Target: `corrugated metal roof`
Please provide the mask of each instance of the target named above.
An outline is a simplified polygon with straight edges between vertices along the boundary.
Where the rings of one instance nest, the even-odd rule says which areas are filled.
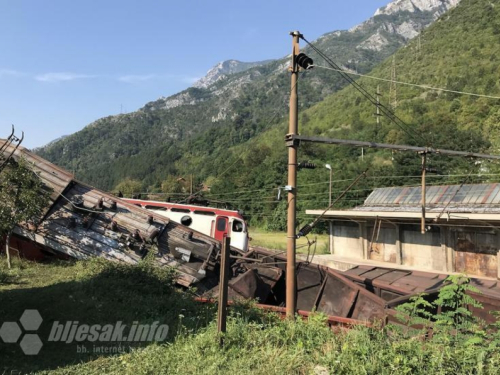
[[[426,187],[426,206],[431,209],[447,208],[447,210],[458,212],[479,212],[483,211],[492,212],[500,212],[500,184],[495,183],[489,184],[450,185],[432,186]],[[396,187],[378,188],[373,191],[364,202],[364,205],[356,208],[362,210],[369,210],[375,208],[406,208],[410,210],[421,205],[421,195],[422,189],[420,185],[414,187]]]

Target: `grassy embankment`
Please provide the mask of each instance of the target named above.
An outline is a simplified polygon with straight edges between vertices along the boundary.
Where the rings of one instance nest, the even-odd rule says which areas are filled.
[[[287,236],[285,232],[272,232],[253,227],[249,229],[251,238],[250,245],[253,246],[257,246],[275,250],[286,250],[286,246]],[[324,234],[318,235],[313,234],[308,237],[310,241],[317,239],[316,248],[316,254],[328,254],[328,235]],[[305,238],[301,238],[297,240],[297,252],[304,254],[308,252],[307,239]],[[311,252],[315,249],[313,244],[311,247]]]
[[[500,365],[499,336],[482,331],[467,315],[442,315],[435,325],[433,338],[424,340],[423,331],[403,330],[391,325],[383,329],[361,327],[335,333],[327,328],[321,315],[315,315],[307,321],[283,321],[273,315],[264,314],[248,305],[231,310],[224,348],[219,348],[216,333],[214,307],[202,307],[192,301],[189,294],[174,287],[170,271],[157,269],[147,264],[135,267],[113,264],[98,260],[83,262],[58,262],[46,265],[16,260],[14,270],[5,270],[5,259],[0,256],[0,314],[2,321],[17,321],[25,308],[38,309],[44,320],[38,333],[45,344],[37,356],[24,356],[17,344],[0,344],[0,373],[15,373],[35,372],[63,374],[235,374],[309,374],[313,373],[358,374],[496,374]],[[136,320],[146,324],[156,320],[169,324],[170,330],[166,344],[146,343],[132,350],[126,346],[126,353],[112,354],[77,353],[77,343],[47,342],[48,329],[56,321],[77,320],[81,323],[94,324],[114,323],[121,319],[126,325]],[[405,309],[411,316],[423,310],[422,301],[418,300]],[[443,301],[462,301],[456,287],[454,292],[443,297]],[[82,342],[88,348],[111,344]]]

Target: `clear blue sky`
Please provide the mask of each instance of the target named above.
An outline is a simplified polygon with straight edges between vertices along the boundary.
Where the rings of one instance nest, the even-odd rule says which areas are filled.
[[[281,57],[289,53],[291,42],[287,32],[299,29],[310,41],[329,31],[349,28],[370,17],[378,7],[385,5],[389,0],[300,1],[292,0],[225,0],[138,1],[122,0],[0,0],[0,139],[10,132],[11,123],[26,133],[24,145],[30,148],[40,146],[60,136],[73,133],[98,118],[123,112],[130,112],[161,96],[169,96],[186,88],[219,61],[230,59],[253,61]]]

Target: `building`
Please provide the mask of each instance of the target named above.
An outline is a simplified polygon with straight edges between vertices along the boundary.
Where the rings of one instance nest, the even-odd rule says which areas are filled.
[[[424,270],[443,272],[458,272],[481,277],[500,278],[499,252],[500,248],[500,184],[483,184],[435,186],[426,187],[425,234],[421,234],[421,220],[422,214],[421,199],[422,187],[395,187],[375,189],[365,201],[363,205],[349,210],[332,210],[325,213],[324,219],[333,222],[332,244],[331,250],[334,255],[351,259],[385,262],[388,266],[395,265],[409,266]],[[323,210],[306,210],[307,214],[319,216]]]

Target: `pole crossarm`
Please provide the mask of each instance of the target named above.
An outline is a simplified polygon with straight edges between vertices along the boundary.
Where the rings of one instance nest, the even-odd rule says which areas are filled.
[[[329,144],[346,145],[363,147],[389,149],[403,151],[409,151],[428,154],[437,154],[455,156],[471,157],[485,159],[500,160],[500,155],[494,155],[461,151],[416,146],[391,144],[370,142],[353,140],[339,139],[335,139],[319,137],[306,136],[293,134],[287,134],[284,140],[288,143],[298,144],[296,142],[307,142]]]

